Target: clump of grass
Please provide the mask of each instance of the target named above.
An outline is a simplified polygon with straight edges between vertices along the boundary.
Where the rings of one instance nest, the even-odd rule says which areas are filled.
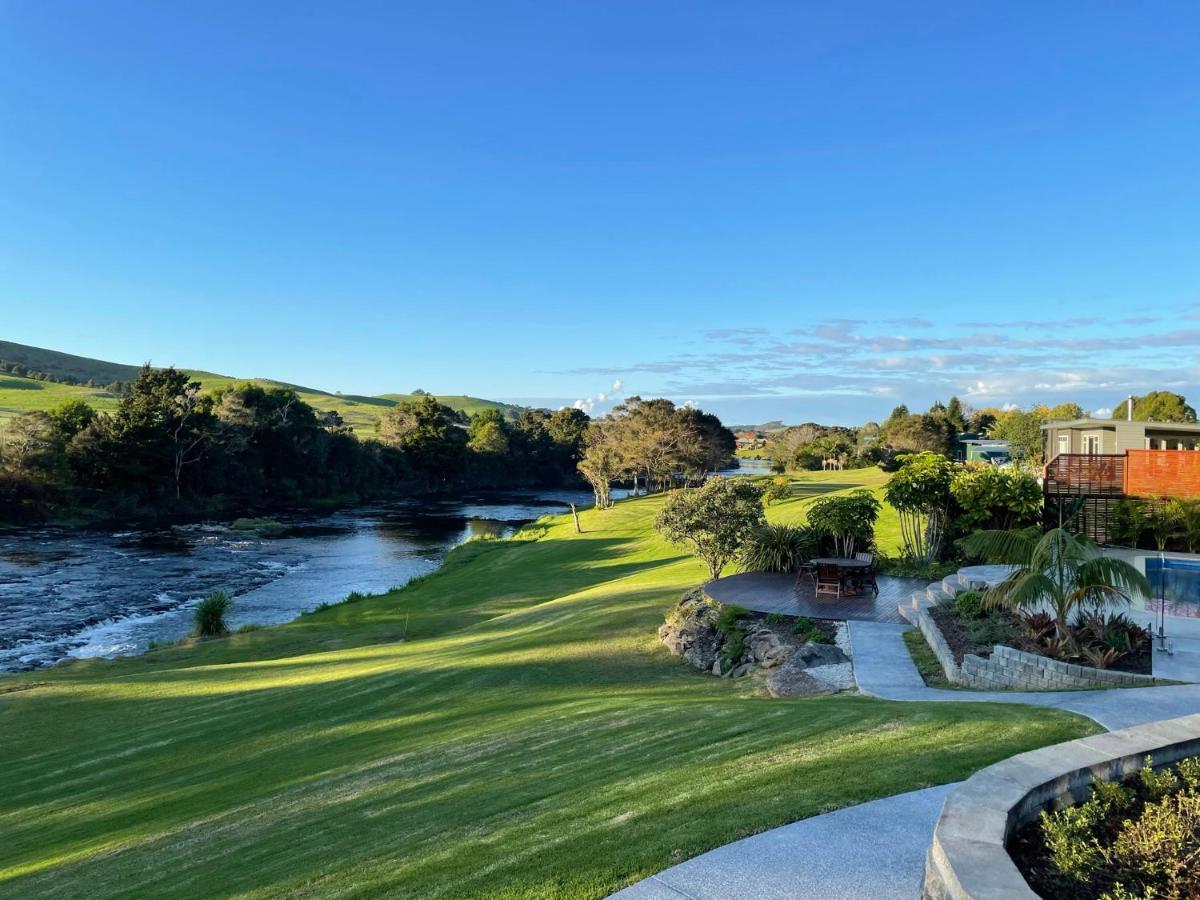
[[[204,598],[197,606],[194,613],[194,619],[196,634],[201,637],[213,637],[227,634],[229,629],[225,618],[231,607],[232,601],[228,594],[223,590],[218,589],[213,591]]]
[[[267,626],[259,623],[245,623],[236,630],[238,634],[254,632],[261,630]]]

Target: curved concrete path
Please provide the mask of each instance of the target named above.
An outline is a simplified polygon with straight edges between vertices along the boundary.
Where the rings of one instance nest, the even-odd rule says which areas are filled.
[[[957,785],[949,784],[885,798],[803,820],[717,848],[642,881],[612,896],[626,900],[752,900],[756,898],[799,898],[803,900],[866,898],[918,898],[926,853],[944,799]],[[924,684],[900,636],[910,625],[849,621],[855,678],[862,693],[897,701],[988,702],[1024,703],[1059,708],[1085,715],[1109,730],[1200,712],[1200,684],[1071,692],[985,692],[933,689]]]

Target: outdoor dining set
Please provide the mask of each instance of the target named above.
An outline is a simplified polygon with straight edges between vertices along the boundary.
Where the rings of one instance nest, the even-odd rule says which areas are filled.
[[[798,588],[804,579],[811,577],[814,582],[816,595],[830,594],[839,598],[843,596],[860,596],[868,591],[877,596],[879,591],[876,575],[876,563],[874,554],[867,552],[859,552],[852,558],[823,557],[813,559],[801,566],[797,574],[796,584]]]

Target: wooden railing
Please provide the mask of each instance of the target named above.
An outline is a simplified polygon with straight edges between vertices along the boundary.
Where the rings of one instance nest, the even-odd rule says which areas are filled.
[[[1059,454],[1046,464],[1043,473],[1045,494],[1052,495],[1090,496],[1095,497],[1122,496],[1125,492],[1126,455],[1105,454]]]

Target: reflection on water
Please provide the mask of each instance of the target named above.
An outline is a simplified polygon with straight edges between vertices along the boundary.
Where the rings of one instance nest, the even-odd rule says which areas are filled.
[[[234,597],[231,625],[282,623],[325,602],[337,602],[351,592],[378,593],[435,570],[448,550],[477,536],[504,537],[541,515],[562,513],[572,501],[582,508],[591,504],[591,494],[578,491],[531,491],[406,502],[354,509],[320,517],[280,517],[287,529],[281,537],[265,538],[234,531],[224,525],[195,524],[154,531],[96,532],[44,529],[0,537],[0,670],[24,670],[49,665],[64,657],[106,657],[141,652],[152,642],[174,640],[190,632],[193,605],[208,591],[222,587]],[[759,468],[744,467],[743,474],[759,474]]]

